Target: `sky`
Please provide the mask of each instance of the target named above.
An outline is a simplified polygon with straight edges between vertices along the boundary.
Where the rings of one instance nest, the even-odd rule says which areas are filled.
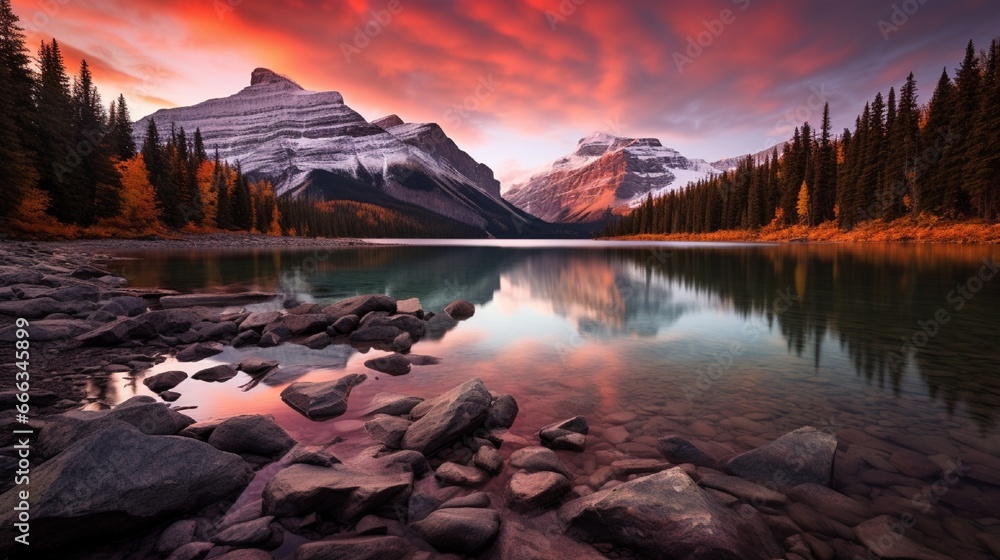
[[[288,76],[309,90],[339,90],[348,105],[370,120],[395,112],[407,122],[437,122],[465,151],[491,167],[504,184],[575,149],[577,140],[596,131],[631,137],[655,137],[689,157],[713,160],[759,151],[790,137],[794,127],[807,120],[816,125],[821,120],[823,103],[829,102],[835,132],[851,125],[867,100],[903,82],[910,70],[916,74],[920,102],[927,102],[943,67],[953,75],[970,38],[981,48],[1000,33],[1000,3],[996,0],[844,0],[837,2],[786,0],[631,1],[593,0],[175,0],[12,0],[34,52],[41,40],[59,39],[71,74],[85,57],[106,102],[123,92],[136,119],[156,110],[231,95],[248,85],[252,69],[263,66]]]

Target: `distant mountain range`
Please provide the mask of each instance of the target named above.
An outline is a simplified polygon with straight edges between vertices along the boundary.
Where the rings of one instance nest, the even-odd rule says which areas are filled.
[[[599,133],[583,138],[571,154],[512,184],[501,197],[501,185],[490,168],[465,153],[436,123],[407,123],[394,114],[369,122],[345,103],[341,93],[307,91],[290,78],[264,68],[253,70],[249,86],[228,97],[208,100],[192,106],[160,110],[134,123],[136,141],[142,143],[151,118],[161,131],[182,127],[189,133],[200,128],[205,145],[231,163],[239,162],[243,171],[251,177],[272,179],[278,194],[320,201],[343,200],[372,204],[422,220],[455,224],[463,230],[495,237],[560,236],[589,233],[587,226],[614,214],[621,214],[650,194],[658,195],[735,166],[736,158],[713,163],[687,158],[653,138],[626,138]]]
[[[716,174],[720,171],[703,160],[686,158],[674,149],[665,147],[655,138],[623,138],[604,133],[596,133],[580,140],[575,151],[512,185],[504,194],[510,202],[529,213],[550,222],[586,223],[599,221],[611,214],[622,214],[649,194],[656,195],[682,187],[691,182]]]

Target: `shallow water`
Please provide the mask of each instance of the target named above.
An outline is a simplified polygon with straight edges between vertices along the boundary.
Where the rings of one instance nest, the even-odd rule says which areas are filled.
[[[875,512],[897,516],[910,511],[918,521],[908,536],[956,557],[981,558],[987,549],[968,537],[1000,526],[1000,378],[1000,276],[990,268],[1000,249],[986,246],[628,244],[499,242],[489,245],[475,244],[232,252],[197,251],[122,253],[137,259],[112,265],[133,286],[199,291],[281,290],[322,303],[361,293],[386,293],[398,298],[420,297],[425,309],[438,311],[457,298],[476,303],[476,315],[434,340],[420,340],[412,352],[442,358],[440,365],[415,367],[410,375],[395,378],[368,371],[370,379],[352,393],[348,414],[328,422],[311,422],[286,406],[277,395],[288,382],[335,379],[347,373],[365,372],[363,361],[380,354],[337,345],[318,351],[291,344],[269,349],[233,349],[199,364],[162,363],[146,374],[178,368],[192,371],[254,354],[289,365],[313,365],[298,376],[240,389],[250,379],[244,374],[222,385],[187,380],[178,386],[179,406],[197,406],[185,412],[199,420],[250,412],[272,414],[298,441],[323,444],[338,436],[363,442],[361,411],[373,394],[384,390],[431,397],[478,375],[492,391],[513,393],[522,409],[512,432],[532,441],[541,425],[577,414],[587,415],[593,430],[583,454],[561,453],[580,484],[599,467],[620,457],[656,457],[655,438],[670,432],[717,443],[735,452],[750,449],[805,424],[836,431],[842,444],[835,468],[835,488],[871,503]],[[898,473],[902,460],[976,465],[926,508],[910,499],[939,481],[940,474],[917,479]],[[147,391],[140,381],[117,377],[92,389],[93,398],[110,404]]]

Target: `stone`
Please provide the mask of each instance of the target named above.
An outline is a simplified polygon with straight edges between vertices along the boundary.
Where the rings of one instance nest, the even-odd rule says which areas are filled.
[[[352,315],[359,317],[363,317],[371,312],[383,311],[391,314],[396,313],[397,307],[396,299],[380,294],[375,295],[360,295],[337,302],[324,308],[323,313],[332,317],[335,321],[345,316]]]
[[[271,360],[265,360],[256,356],[252,356],[243,359],[238,366],[238,370],[242,371],[253,376],[265,374],[278,367],[279,362]]]
[[[475,486],[483,484],[490,479],[490,474],[483,470],[473,466],[466,466],[451,462],[445,462],[435,471],[435,478],[446,484],[458,486]]]
[[[625,478],[632,475],[650,474],[666,470],[672,466],[671,464],[657,459],[623,459],[612,462],[611,467],[613,472],[616,477]]]
[[[590,431],[585,417],[577,416],[572,418],[551,424],[544,427],[538,432],[542,445],[555,449],[562,449],[574,451],[583,451],[586,443],[586,435]]]
[[[415,340],[423,336],[426,331],[426,326],[423,321],[413,316],[407,315],[400,315],[386,316],[374,313],[367,316],[361,320],[359,330],[375,329],[381,327],[385,327],[394,328],[401,332],[406,332]]]
[[[326,450],[321,446],[316,446],[312,445],[308,446],[299,445],[292,449],[285,457],[287,464],[306,464],[327,467],[332,466],[341,462],[338,458]]]
[[[54,315],[50,315],[48,319],[32,321],[28,326],[23,328],[28,333],[28,341],[43,342],[72,339],[91,330],[93,326],[88,322],[74,319],[53,319]],[[0,329],[0,342],[13,343],[20,339],[17,332],[23,329],[14,325]],[[110,320],[114,320],[113,316]]]
[[[275,519],[271,516],[266,516],[250,521],[233,525],[221,531],[211,539],[217,544],[238,547],[250,547],[263,544],[270,540],[272,535],[271,522]]]
[[[484,445],[477,450],[473,457],[473,464],[477,467],[493,475],[499,474],[503,468],[503,460],[498,450],[489,445]]]
[[[485,508],[490,507],[491,503],[489,494],[482,492],[476,492],[463,496],[450,499],[440,505],[438,509],[455,508],[467,507],[470,508]]]
[[[489,430],[500,428],[509,429],[513,424],[519,411],[519,408],[515,399],[512,395],[506,394],[501,394],[492,403],[484,425]]]
[[[242,332],[232,339],[231,344],[234,348],[239,348],[251,345],[254,345],[259,343],[261,339],[261,335],[255,331],[251,330],[247,330]]]
[[[462,300],[456,300],[445,307],[445,312],[453,319],[461,321],[472,317],[475,313],[475,306],[470,302]]]
[[[417,397],[395,393],[387,392],[380,392],[375,395],[370,402],[365,414],[386,414],[395,416],[407,414],[417,405],[421,403],[424,399]]]
[[[716,469],[719,463],[711,456],[689,440],[677,435],[668,435],[657,440],[659,450],[663,457],[675,464],[682,464],[689,463],[698,466]]]
[[[343,523],[354,521],[384,505],[399,499],[405,499],[412,485],[413,474],[404,472],[383,473],[357,469],[341,464],[325,467],[301,464],[295,464],[280,470],[265,486],[263,492],[264,513],[280,517],[303,516],[316,513]]]
[[[543,532],[530,527],[515,515],[505,519],[495,543],[490,553],[484,556],[485,560],[605,560],[605,556],[592,547],[575,540],[559,532],[551,531]]]
[[[554,472],[543,471],[534,473],[518,472],[513,474],[506,488],[505,499],[509,507],[517,511],[527,512],[543,508],[556,503],[564,496],[570,492],[571,486],[569,481],[565,476]]]
[[[426,457],[457,439],[470,433],[479,427],[488,414],[491,396],[481,379],[475,378],[438,397],[424,401],[411,410],[410,418],[415,420],[403,437],[402,448],[422,452]]]
[[[411,548],[410,544],[402,537],[394,536],[367,536],[363,537],[342,538],[312,542],[300,545],[295,552],[295,560],[398,560],[407,554]]]
[[[603,429],[601,436],[604,440],[613,445],[618,445],[624,443],[628,440],[629,434],[628,430],[623,426],[614,426]]]
[[[582,416],[575,416],[575,417],[548,425],[542,428],[541,433],[550,430],[562,430],[587,435],[589,432],[589,427],[586,418]]]
[[[117,296],[105,300],[105,304],[114,304],[119,306],[123,311],[125,316],[134,317],[146,312],[148,307],[146,302],[143,298],[134,296]]]
[[[286,310],[289,315],[301,315],[318,314],[322,313],[322,306],[318,304],[306,303],[302,303],[292,308]]]
[[[73,278],[84,280],[88,280],[105,277],[111,274],[107,271],[90,265],[81,265],[81,266],[72,271],[70,275]]]
[[[888,460],[901,474],[917,479],[930,479],[938,477],[942,474],[941,468],[923,454],[917,452],[906,450],[900,450],[891,454]]]
[[[341,317],[334,322],[331,327],[336,334],[349,334],[358,328],[359,322],[359,317],[356,315],[348,315]]]
[[[194,512],[243,490],[253,478],[252,468],[236,455],[219,451],[205,443],[187,438],[151,436],[130,427],[118,425],[108,427],[76,441],[59,455],[32,470],[32,479],[38,483],[32,487],[32,528],[47,538],[32,542],[32,549],[39,552],[87,543],[94,535],[113,534],[122,537],[146,528],[152,523],[167,516]],[[0,531],[5,542],[13,542],[17,488],[0,497],[2,507]]]
[[[286,339],[276,332],[272,331],[261,335],[257,344],[260,348],[272,348],[281,345]]]
[[[369,421],[364,424],[364,428],[373,439],[389,449],[397,450],[401,448],[402,440],[405,433],[412,423],[408,419],[383,414],[379,414]]]
[[[719,474],[705,474],[698,482],[701,486],[725,492],[748,502],[755,507],[780,505],[786,503],[786,496],[750,481],[735,477]]]
[[[308,418],[315,420],[327,419],[342,415],[347,410],[348,400],[352,389],[366,380],[367,376],[363,374],[350,374],[338,380],[326,382],[300,382],[292,383],[281,392],[282,400]]]
[[[181,394],[173,391],[167,390],[168,391],[163,391],[157,394],[159,397],[166,402],[174,402],[178,400],[181,396]]]
[[[557,473],[567,476],[568,472],[565,466],[559,459],[555,452],[550,449],[534,446],[536,447],[526,447],[518,450],[511,454],[509,461],[510,466],[517,469],[523,469],[529,472],[548,471]]]
[[[431,340],[440,340],[449,331],[455,328],[458,324],[458,322],[445,313],[435,315],[426,321],[426,336]]]
[[[565,504],[559,511],[559,517],[570,525],[570,534],[595,542],[610,543],[629,548],[645,556],[653,558],[711,558],[717,560],[765,560],[784,556],[781,546],[768,531],[763,534],[739,514],[724,506],[697,486],[679,467],[636,479]]]
[[[76,340],[85,346],[114,347],[135,340],[149,340],[157,335],[156,329],[148,323],[137,318],[122,318],[101,326],[87,333],[78,336]]]
[[[239,330],[242,331],[254,330],[260,333],[266,326],[279,320],[282,316],[281,312],[271,311],[252,313],[240,323]]]
[[[321,333],[325,333],[328,326],[332,325],[332,320],[330,316],[323,314],[290,314],[283,317],[281,321],[291,332],[295,336],[306,336]]]
[[[372,515],[366,515],[358,521],[354,528],[354,532],[359,535],[383,535],[388,533],[388,525],[379,517]]]
[[[407,332],[402,332],[392,340],[391,348],[394,352],[401,353],[409,352],[413,344],[413,337]]]
[[[166,558],[169,560],[200,560],[214,547],[213,543],[207,542],[192,542],[178,548]]]
[[[822,432],[812,427],[804,427],[788,433],[765,445],[730,458],[723,466],[723,470],[729,474],[758,482],[772,482],[782,486],[794,486],[810,482],[829,486],[831,481],[834,456],[837,448],[837,439],[834,435]]]
[[[198,343],[187,347],[176,355],[176,359],[180,362],[196,362],[221,353],[223,352],[224,348],[220,343],[214,342]]]
[[[147,377],[143,380],[143,384],[152,391],[158,393],[172,389],[189,377],[186,372],[180,371],[167,371]]]
[[[807,483],[793,487],[788,493],[788,497],[795,502],[806,504],[814,510],[834,520],[849,526],[855,526],[872,517],[871,508],[867,505],[829,488],[825,486],[813,483]]]
[[[180,431],[177,435],[185,437],[189,437],[203,441],[207,441],[211,434],[218,426],[223,421],[220,419],[214,419],[191,424]]]
[[[899,519],[887,515],[883,515],[860,524],[854,529],[857,540],[870,551],[882,558],[889,560],[949,560],[950,557],[932,550],[920,545],[894,529],[901,525]]]
[[[208,443],[219,450],[239,454],[251,454],[269,457],[284,455],[297,443],[289,436],[287,432],[276,423],[273,416],[269,415],[250,414],[232,417],[222,421],[211,434],[208,439]]]
[[[420,301],[418,298],[409,298],[411,299],[399,300],[397,302],[397,306],[396,313],[403,315],[410,315],[422,320],[425,314]]]
[[[392,354],[390,355],[372,359],[365,361],[364,365],[369,368],[393,376],[398,376],[410,373],[411,369],[411,365],[409,361],[405,356],[398,354]]]
[[[162,554],[168,554],[181,547],[194,541],[196,528],[198,524],[196,520],[190,519],[174,522],[162,532],[155,546],[156,551]]]
[[[320,350],[327,347],[331,344],[331,337],[324,332],[321,332],[310,336],[300,342],[301,345],[314,350]]]
[[[559,449],[580,452],[584,451],[586,444],[586,436],[575,432],[566,432],[554,437],[548,437],[540,439],[542,444],[553,449]]]
[[[395,327],[389,326],[372,326],[360,328],[350,334],[349,339],[351,343],[362,347],[367,346],[379,345],[384,346],[391,346],[393,342],[403,331]]]
[[[226,382],[238,375],[238,371],[229,365],[223,364],[204,369],[199,371],[192,376],[192,379],[209,382]]]
[[[79,440],[107,427],[116,426],[134,429],[148,435],[175,435],[195,422],[193,419],[171,409],[166,405],[149,396],[136,396],[108,410],[96,411],[73,410],[47,418],[46,423],[35,442],[35,447],[40,457],[53,457]]]
[[[222,340],[227,341],[237,335],[238,331],[238,327],[237,323],[230,321],[225,321],[211,324],[206,327],[199,330],[199,337],[200,341],[213,341]]]
[[[263,550],[250,548],[239,548],[218,556],[214,556],[211,560],[274,560],[272,555]]]
[[[501,523],[500,515],[492,509],[480,508],[448,508],[435,511],[422,520],[413,523],[411,527],[434,547],[440,550],[474,553],[483,549],[491,543],[499,531]]]

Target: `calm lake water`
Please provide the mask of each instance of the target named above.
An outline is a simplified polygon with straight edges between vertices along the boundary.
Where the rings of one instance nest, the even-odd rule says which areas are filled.
[[[323,444],[337,437],[363,442],[361,409],[380,390],[431,397],[478,375],[492,391],[513,393],[522,409],[512,432],[535,442],[541,425],[578,414],[585,414],[593,427],[586,453],[560,453],[581,485],[601,466],[620,457],[657,457],[655,438],[672,432],[738,451],[755,447],[805,424],[836,431],[841,442],[835,470],[835,488],[871,504],[874,514],[914,514],[917,526],[906,535],[957,558],[990,557],[971,534],[998,531],[1000,512],[1000,320],[1000,273],[993,279],[992,259],[1000,260],[1000,248],[987,246],[634,244],[501,242],[307,250],[195,251],[124,253],[137,259],[113,265],[134,286],[196,291],[280,290],[320,304],[361,293],[385,293],[398,298],[420,297],[425,309],[438,311],[457,298],[476,303],[476,316],[452,329],[420,341],[412,352],[441,358],[439,365],[415,367],[409,375],[397,378],[374,374],[352,394],[348,414],[327,422],[310,422],[283,403],[277,394],[291,381],[320,381],[366,370],[362,362],[383,352],[362,353],[344,345],[315,351],[290,343],[273,349],[231,349],[199,364],[163,363],[149,373],[175,369],[193,371],[253,354],[303,367],[251,387],[244,373],[224,385],[187,380],[177,387],[180,406],[198,406],[185,412],[200,420],[250,412],[272,414],[298,441]],[[916,507],[910,499],[940,483],[940,472],[916,476],[917,468],[959,462],[968,468],[930,507]],[[94,398],[111,404],[147,391],[141,381],[115,377],[106,385],[91,387]]]

